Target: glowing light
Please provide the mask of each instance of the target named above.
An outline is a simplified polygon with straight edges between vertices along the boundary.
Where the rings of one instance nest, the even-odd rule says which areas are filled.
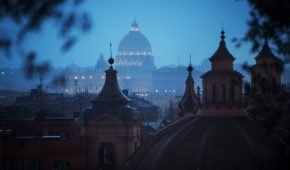
[[[158,93],[158,90],[156,88],[155,92]]]
[[[92,76],[88,77],[91,79],[92,79]]]
[[[138,32],[139,30],[139,28],[137,27],[131,27],[131,29],[130,30],[134,32]]]
[[[4,75],[6,73],[2,71],[1,74]]]
[[[80,77],[84,80],[85,78],[85,76]]]
[[[153,54],[149,51],[147,52],[145,51],[121,51],[118,53],[121,57],[122,55],[125,56],[129,56],[127,55],[132,56],[136,55],[139,56],[150,56]]]
[[[77,80],[78,78],[79,77],[75,76],[74,79]]]

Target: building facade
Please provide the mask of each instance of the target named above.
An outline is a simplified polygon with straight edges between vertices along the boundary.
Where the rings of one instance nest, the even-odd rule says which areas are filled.
[[[106,69],[106,74],[105,83],[101,91],[98,95],[92,102],[93,106],[85,111],[83,117],[84,122],[81,126],[81,136],[87,137],[88,145],[88,168],[107,169],[115,169],[122,170],[127,160],[140,144],[141,134],[141,125],[139,112],[134,108],[130,106],[131,99],[128,98],[120,89],[117,78],[117,71],[113,67],[114,60],[112,57],[108,60],[111,65],[107,71]]]

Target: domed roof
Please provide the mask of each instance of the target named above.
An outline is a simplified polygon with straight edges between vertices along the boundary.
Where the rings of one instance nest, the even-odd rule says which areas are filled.
[[[154,136],[133,154],[127,165],[127,170],[135,169],[144,170],[148,170],[153,169],[158,170],[165,169],[169,170],[178,169],[199,169],[203,170],[222,169],[256,170],[261,169],[275,169],[278,161],[277,157],[279,142],[266,132],[261,127],[256,125],[256,123],[245,116],[197,116],[192,118],[187,117],[176,122],[162,130]]]
[[[141,33],[140,32],[138,25],[135,20],[134,21],[132,24],[130,31],[121,41],[119,45],[118,52],[122,54],[122,52],[147,52],[151,53],[151,46],[147,38]]]

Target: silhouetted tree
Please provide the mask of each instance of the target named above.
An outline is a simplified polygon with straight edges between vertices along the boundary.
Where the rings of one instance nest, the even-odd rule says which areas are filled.
[[[290,1],[280,0],[248,0],[250,7],[250,19],[248,20],[248,24],[249,28],[247,32],[243,38],[238,40],[234,38],[234,41],[237,41],[237,46],[240,46],[242,42],[250,42],[252,45],[252,51],[256,52],[263,44],[264,39],[267,38],[275,47],[277,52],[285,56],[285,61],[289,62],[290,56]]]
[[[81,12],[77,9],[83,0],[9,0],[0,0],[0,32],[1,30],[0,39],[0,51],[7,57],[11,57],[12,52],[19,51],[17,55],[21,55],[25,61],[26,74],[28,78],[32,77],[34,74],[38,74],[41,78],[49,69],[49,62],[45,62],[40,64],[35,64],[35,59],[37,55],[33,50],[24,52],[23,45],[29,33],[38,32],[47,21],[54,21],[56,25],[56,31],[62,41],[61,51],[65,52],[71,48],[76,42],[81,33],[85,33],[89,31],[92,25],[89,16],[86,12]],[[6,21],[8,21],[15,24],[17,28],[15,33],[11,34],[4,34],[10,31]]]

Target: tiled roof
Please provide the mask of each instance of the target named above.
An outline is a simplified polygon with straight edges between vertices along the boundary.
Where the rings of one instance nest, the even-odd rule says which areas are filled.
[[[148,142],[135,152],[127,165],[127,170],[136,169],[140,170],[163,169],[196,169],[204,170],[221,169],[237,169],[241,170],[256,169],[266,169],[264,168],[274,169],[275,165],[275,161],[273,161],[277,153],[274,146],[278,146],[278,142],[270,135],[264,132],[262,128],[257,126],[253,121],[244,116],[234,116],[230,117],[224,116],[199,116],[191,118],[186,118],[164,129],[158,133]]]

